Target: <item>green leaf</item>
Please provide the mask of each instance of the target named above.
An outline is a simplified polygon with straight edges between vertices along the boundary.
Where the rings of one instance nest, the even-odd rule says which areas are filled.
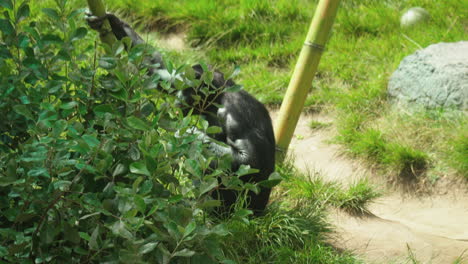
[[[17,215],[16,220],[15,218],[15,223],[25,223],[32,219],[33,218],[39,216],[35,214],[26,213],[22,213],[24,214]]]
[[[137,191],[140,185],[144,179],[144,177],[140,176],[133,182],[132,187],[132,189],[134,192],[138,192]]]
[[[135,174],[139,174],[149,176],[151,176],[151,174],[148,170],[146,166],[143,162],[135,162],[130,165],[130,171]]]
[[[226,224],[222,223],[224,224],[219,224],[213,227],[212,229],[213,233],[217,234],[219,236],[226,236],[230,234],[229,229]],[[244,211],[248,211],[250,210],[246,210]],[[250,213],[251,215],[251,210]],[[240,211],[242,211],[241,209]]]
[[[184,249],[179,251],[178,251],[173,254],[173,256],[184,257],[190,257],[194,255],[195,253],[195,251],[192,251],[188,249]]]
[[[230,79],[234,78],[240,74],[241,70],[240,66],[236,65],[232,73],[227,79]]]
[[[54,137],[59,137],[63,131],[64,131],[68,124],[67,123],[65,120],[58,120],[58,121],[54,123],[53,127],[53,131]]]
[[[27,48],[30,42],[28,36],[27,36],[23,34],[19,36],[18,42],[19,47],[23,49]]]
[[[26,57],[23,61],[24,66],[32,70],[38,70],[41,66],[41,62],[37,59],[33,57]]]
[[[114,177],[124,174],[127,171],[125,165],[119,163],[115,168],[112,175]]]
[[[221,201],[219,200],[208,200],[198,206],[202,209],[205,209],[217,207],[221,206]]]
[[[4,177],[1,173],[0,176],[0,187],[4,187],[14,184],[14,183],[17,179],[13,177]]]
[[[30,9],[28,4],[26,3],[28,2],[23,2],[18,10],[16,15],[17,23],[18,23],[23,20],[30,16]]]
[[[236,264],[238,263],[232,260],[227,259],[220,262],[223,264]]]
[[[203,80],[205,84],[210,85],[212,84],[214,76],[214,73],[211,71],[205,71],[202,75],[201,77]]]
[[[34,120],[34,118],[30,110],[24,105],[15,105],[13,108],[15,112],[26,117],[26,118],[30,120]]]
[[[13,57],[12,56],[12,55],[9,49],[7,49],[7,47],[3,45],[0,45],[0,58],[8,59]],[[10,89],[12,91],[14,88],[12,85]],[[8,93],[4,93],[4,95],[8,95]]]
[[[20,96],[19,98],[22,103],[22,104],[27,105],[31,103],[31,102],[28,97],[29,96]]]
[[[130,116],[132,117],[127,118],[127,124],[131,127],[138,130],[147,131],[151,129],[151,127],[144,121],[134,116]]]
[[[205,131],[209,134],[217,134],[223,132],[221,127],[217,126],[212,126],[210,127]]]
[[[69,102],[68,102],[60,105],[60,108],[65,110],[69,110],[77,106],[78,104],[77,102],[73,101]]]
[[[250,167],[249,165],[241,165],[237,172],[236,173],[239,177],[242,176],[258,172],[260,170],[251,168]]]
[[[88,234],[83,232],[79,232],[79,236],[83,239],[89,242],[91,239],[91,238]]]
[[[6,257],[8,255],[8,251],[7,248],[6,248],[2,246],[0,246],[0,258]]]
[[[57,57],[60,59],[66,61],[70,61],[71,59],[71,57],[69,51],[66,49],[63,48],[58,52]]]
[[[114,56],[118,56],[120,54],[125,50],[125,46],[120,42],[116,42],[116,43],[113,48],[113,52]],[[118,46],[115,46],[116,45]]]
[[[88,32],[86,28],[82,27],[80,27],[74,31],[72,35],[71,40],[72,42],[78,40],[79,40],[85,37],[87,33]]]
[[[122,101],[125,101],[126,102],[128,98],[128,93],[126,89],[121,89],[111,93],[112,96]]]
[[[225,88],[225,92],[228,92],[233,93],[238,92],[243,89],[243,86],[241,85],[236,85],[238,84],[231,86]]]
[[[97,225],[92,234],[89,241],[88,246],[93,250],[99,250],[98,240],[99,230],[99,225]]]
[[[80,237],[78,232],[76,228],[67,222],[64,222],[64,238],[72,243],[77,244],[80,242]]]
[[[117,207],[120,212],[125,215],[125,214],[132,214],[133,211],[135,211],[137,212],[134,207],[134,202],[132,198],[130,201],[130,198],[120,198],[118,201]],[[132,211],[132,212],[129,213],[129,211]]]
[[[143,255],[145,254],[153,251],[159,243],[160,242],[151,242],[146,244],[145,244],[140,248],[139,253]]]
[[[100,58],[98,63],[100,67],[106,69],[106,70],[110,70],[115,68],[117,64],[116,59],[111,57],[103,57],[101,58]]]
[[[246,209],[240,209],[242,210],[237,210],[235,213],[234,217],[236,218],[240,218],[244,220],[244,222],[248,224],[248,222],[247,216],[251,215],[254,213],[250,210]],[[247,222],[245,222],[246,220]]]
[[[65,191],[69,190],[69,186],[70,187],[72,182],[71,181],[59,180],[54,182],[53,183],[54,189],[57,189],[61,191]]]
[[[63,41],[61,37],[57,35],[51,34],[46,34],[42,39],[42,41],[46,44],[59,44],[63,43]]]
[[[6,19],[0,19],[0,31],[5,35],[10,35],[15,31],[13,27],[10,22]]]
[[[46,83],[46,88],[48,89],[48,93],[51,94],[55,93],[61,89],[63,84],[62,82],[54,80],[50,80],[52,81],[48,81],[47,85]]]
[[[91,135],[83,135],[82,137],[83,139],[90,148],[92,148],[96,147],[100,145],[100,141],[95,137]]]
[[[184,198],[183,195],[179,194],[178,195],[174,195],[169,198],[168,201],[168,202],[172,203],[176,203],[180,201]]]
[[[179,240],[180,237],[181,239],[182,234],[180,232],[176,223],[171,221],[172,222],[166,222],[163,224],[165,228],[166,228],[168,232],[174,239]]]
[[[84,13],[86,9],[82,8],[80,9],[78,9],[71,12],[67,17],[67,19],[72,19],[81,13]]]
[[[138,148],[135,144],[132,144],[128,152],[128,156],[133,160],[135,161],[140,160],[141,154]]]
[[[94,173],[93,174],[97,173],[96,169],[92,166],[87,164],[76,163],[78,164],[75,164],[75,167],[80,170],[85,170],[90,173]]]
[[[49,8],[43,8],[42,11],[44,13],[48,16],[54,20],[59,20],[60,18],[58,13],[55,9]]]
[[[197,176],[199,177],[203,175],[202,170],[199,162],[195,160],[191,159],[187,159],[185,162],[185,169],[190,173],[193,175]]]
[[[155,112],[155,109],[154,105],[150,102],[148,102],[144,104],[141,110],[141,114],[145,117],[146,117]]]
[[[146,209],[146,204],[143,198],[139,196],[135,196],[134,198],[134,202],[136,206],[136,207],[141,213],[145,213]]]
[[[1,6],[7,9],[11,10],[13,9],[13,5],[11,1],[12,0],[0,0],[0,6]]]
[[[147,180],[143,182],[140,187],[139,192],[142,194],[147,194],[152,190],[154,185],[152,181],[151,180]]]
[[[51,177],[47,169],[45,168],[34,168],[36,169],[32,169],[28,172],[28,176],[32,177],[36,177],[43,176],[47,178],[49,178]]]
[[[98,115],[101,116],[105,114],[106,113],[115,113],[114,106],[110,104],[101,104],[103,105],[99,105],[95,107],[94,107],[93,111]]]
[[[190,235],[196,228],[196,223],[195,221],[191,221],[185,228],[184,235],[182,236],[186,237]]]
[[[209,181],[205,182],[202,182],[200,189],[200,195],[202,195],[207,192],[212,190],[216,187],[218,186],[218,179],[216,178],[214,178]]]
[[[274,172],[269,176],[268,180],[260,181],[258,184],[263,187],[270,188],[272,188],[277,185],[281,182],[283,178],[281,176],[278,172]]]
[[[54,240],[56,236],[59,232],[59,226],[57,226],[47,221],[45,221],[40,231],[40,239],[42,243],[46,244],[50,244],[55,241]]]
[[[126,227],[123,221],[119,220],[112,225],[111,229],[113,233],[124,238],[131,240],[133,239],[133,235],[132,234]]]

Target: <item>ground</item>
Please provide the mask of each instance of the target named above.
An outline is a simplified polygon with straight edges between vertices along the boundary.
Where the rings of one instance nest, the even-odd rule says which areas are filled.
[[[295,165],[302,170],[314,170],[328,180],[340,182],[346,186],[362,177],[368,177],[373,184],[384,190],[384,195],[369,206],[370,216],[355,216],[345,213],[340,210],[334,210],[330,215],[331,221],[336,227],[335,239],[331,243],[339,248],[350,250],[360,256],[368,263],[403,263],[412,253],[420,263],[442,264],[453,263],[464,253],[468,255],[468,192],[466,186],[462,184],[458,185],[453,182],[441,183],[427,191],[411,192],[389,187],[385,179],[379,176],[364,164],[346,157],[343,150],[339,146],[330,143],[335,135],[333,126],[318,130],[311,130],[308,125],[312,120],[329,123],[333,121],[332,117],[321,115],[304,115],[300,119],[290,146],[289,153],[294,156]],[[277,115],[277,112],[273,110],[271,114],[273,121]]]
[[[331,142],[336,135],[333,116],[324,114],[313,115],[303,114],[298,123],[288,154],[293,156],[296,167],[305,172],[310,171],[317,172],[327,180],[339,182],[346,187],[363,177],[367,177],[375,186],[383,190],[384,195],[373,202],[369,207],[370,214],[366,216],[351,215],[337,209],[330,212],[330,220],[337,229],[331,242],[335,247],[353,252],[362,258],[367,263],[407,263],[408,259],[413,257],[420,263],[444,264],[453,263],[463,255],[466,262],[468,258],[468,187],[462,179],[458,182],[452,178],[439,180],[436,186],[431,186],[429,190],[418,190],[395,188],[390,187],[387,180],[381,176],[378,170],[372,170],[366,163],[346,157],[344,148]],[[158,46],[170,50],[183,51],[189,49],[184,42],[185,34],[179,33],[167,35],[159,39]],[[330,125],[322,129],[312,130],[309,126],[311,120]],[[270,109],[270,115],[274,123],[278,113],[277,109]]]

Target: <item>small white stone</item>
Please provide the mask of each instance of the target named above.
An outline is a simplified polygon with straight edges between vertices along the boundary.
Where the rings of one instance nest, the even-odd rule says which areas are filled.
[[[419,24],[421,24],[429,20],[430,16],[429,12],[427,12],[424,8],[418,7],[413,7],[406,11],[402,16],[400,20],[400,24],[402,28],[409,28]]]

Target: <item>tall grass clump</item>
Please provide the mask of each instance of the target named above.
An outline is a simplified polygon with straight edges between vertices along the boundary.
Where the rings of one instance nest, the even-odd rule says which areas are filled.
[[[291,201],[300,201],[301,204],[308,204],[317,208],[316,210],[324,210],[329,207],[333,207],[341,209],[352,214],[360,215],[369,213],[367,206],[377,198],[381,196],[380,192],[364,178],[358,180],[346,188],[336,182],[323,180],[318,172],[311,172],[304,174],[296,171],[296,176],[289,178],[285,177],[285,180],[279,188],[281,190],[285,190],[292,199]]]
[[[463,132],[462,131],[461,135],[454,139],[453,140],[450,144],[451,148],[454,152],[450,155],[452,158],[451,163],[453,164],[454,168],[458,170],[465,178],[466,179],[468,179],[468,134]]]
[[[364,178],[357,181],[351,185],[348,189],[338,193],[337,194],[335,199],[333,199],[333,204],[349,213],[356,215],[365,215],[370,213],[368,206],[372,201],[381,196],[381,193],[376,190],[374,186],[370,185],[367,179]]]
[[[362,263],[349,253],[345,252],[339,253],[326,242],[329,235],[333,230],[326,220],[326,211],[329,205],[333,206],[329,199],[334,199],[336,192],[341,192],[337,184],[328,184],[316,177],[311,179],[301,174],[288,163],[277,168],[284,180],[273,194],[272,203],[265,215],[253,219],[248,222],[232,219],[226,223],[232,233],[224,239],[223,247],[228,257],[238,263]]]

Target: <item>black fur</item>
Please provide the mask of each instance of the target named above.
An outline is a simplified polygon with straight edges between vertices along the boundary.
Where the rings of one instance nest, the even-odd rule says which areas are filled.
[[[220,156],[228,154],[232,157],[232,170],[236,171],[243,164],[259,170],[259,172],[242,177],[242,181],[255,183],[267,179],[274,170],[275,164],[275,142],[271,119],[265,106],[244,90],[236,92],[222,92],[216,96],[210,95],[214,104],[202,111],[197,111],[198,107],[194,103],[191,96],[200,87],[191,87],[182,91],[178,97],[193,109],[193,113],[201,115],[206,119],[211,126],[218,126],[222,128],[222,132],[211,137],[228,145],[226,147],[209,140],[209,136],[200,132],[214,154]],[[104,17],[109,19],[113,32],[118,39],[129,36],[132,40],[134,46],[143,42],[136,32],[127,24],[111,13]],[[259,194],[249,192],[249,203],[248,207],[258,214],[264,210],[268,202],[271,189],[262,187]],[[233,190],[221,189],[212,196],[223,201],[222,211],[229,212],[236,201],[238,193]],[[213,71],[213,89],[229,87],[236,84],[231,80],[226,80],[221,72]],[[104,18],[88,17],[88,22],[91,28],[99,30]],[[160,70],[150,71],[150,74],[157,74],[165,70],[160,54],[155,54],[150,60],[160,62]],[[203,69],[199,64],[192,67],[195,72],[195,77],[199,79],[203,73]],[[218,109],[215,105],[222,105],[223,107]]]

